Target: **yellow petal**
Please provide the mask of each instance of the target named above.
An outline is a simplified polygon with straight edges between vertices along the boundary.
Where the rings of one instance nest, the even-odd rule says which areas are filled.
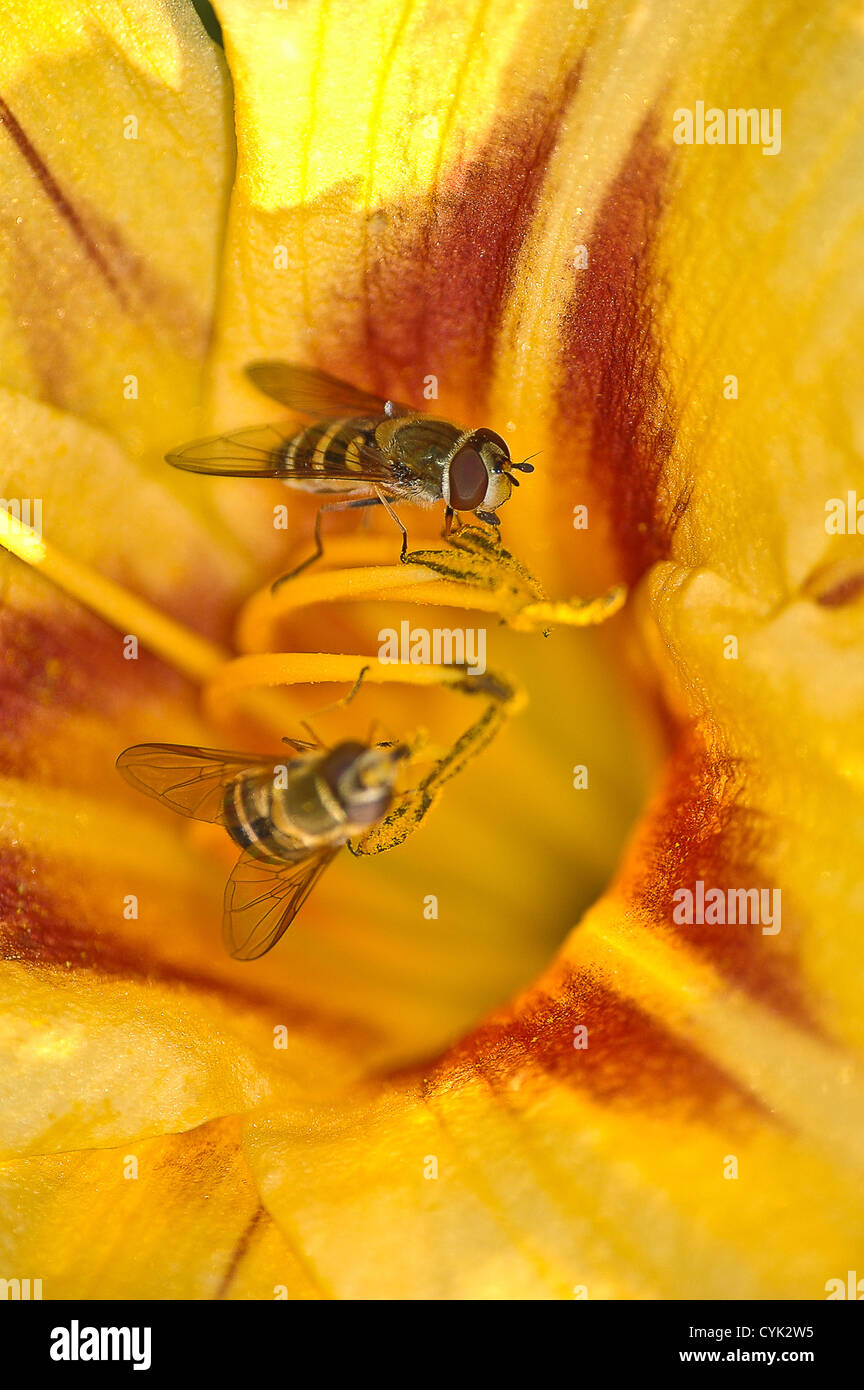
[[[156,1129],[120,1090],[115,1119],[94,1107],[106,1076],[93,1056],[68,1073],[86,1108],[62,1116],[60,1134],[108,1144],[233,1113],[260,1199],[319,1296],[430,1297],[824,1297],[825,1281],[859,1262],[862,1081],[859,954],[861,801],[860,540],[825,532],[825,502],[855,486],[862,300],[851,274],[859,259],[860,54],[849,11],[837,3],[806,27],[787,9],[618,3],[586,11],[529,0],[462,5],[456,14],[431,4],[267,8],[227,0],[219,7],[236,98],[238,161],[222,269],[207,410],[218,427],[251,423],[265,407],[243,381],[243,364],[266,355],[315,361],[366,386],[419,400],[434,377],[442,410],[499,429],[517,451],[544,453],[505,515],[504,539],[555,597],[597,592],[622,579],[638,588],[630,616],[602,636],[496,634],[495,661],[527,686],[532,708],[453,789],[440,816],[390,858],[337,867],[266,972],[278,1000],[300,998],[318,1019],[290,1030],[284,1068],[267,1051],[271,1006],[205,997],[233,966],[213,966],[188,1002],[176,986],[180,965],[200,958],[205,905],[183,853],[148,871],[159,912],[167,1016],[182,1038],[187,1018],[212,1042],[230,1032],[240,1075],[205,1051],[203,1104],[190,1103],[170,1028],[141,1039],[170,1069],[149,1100]],[[251,652],[212,682],[242,683],[246,672],[297,671],[297,652],[361,654],[390,613],[285,612],[289,654]],[[783,109],[784,151],[675,145],[675,111],[698,101]],[[782,892],[783,929],[677,924],[673,894],[698,882]],[[611,886],[588,912],[609,874],[661,729],[670,763]],[[226,483],[207,492],[215,514],[234,511],[246,536],[268,533],[271,496]],[[75,1047],[75,1019],[60,1009],[65,984],[41,974],[52,938],[26,919],[43,955],[21,972]],[[532,987],[434,1063],[422,1059],[533,974],[576,920],[558,960]],[[15,1091],[16,1144],[46,1146],[47,1117]],[[197,900],[173,945],[164,929],[172,881]],[[209,1256],[189,1250],[190,1289],[215,1288]],[[621,686],[625,677],[639,694],[640,763]],[[33,791],[21,825],[35,845],[43,803]],[[299,535],[311,521],[313,501],[299,499],[289,513]],[[353,1069],[350,1026],[327,1046],[332,1018],[360,1029]],[[422,542],[435,535],[432,517],[411,526]],[[156,817],[140,859],[156,860]],[[752,34],[752,60],[741,62],[741,26]],[[439,920],[422,914],[430,893],[443,905]],[[588,791],[572,784],[578,764],[589,766]],[[577,506],[588,506],[588,531],[573,526]],[[243,1246],[234,1228],[219,1250]],[[194,717],[180,699],[170,718]]]
[[[302,356],[378,389],[419,399],[428,372],[439,378],[444,408],[490,424],[525,451],[544,450],[536,473],[507,510],[503,536],[551,588],[645,576],[628,654],[651,657],[675,722],[701,721],[679,750],[614,890],[574,934],[558,969],[508,1015],[473,1037],[418,1088],[396,1084],[334,1116],[312,1109],[254,1123],[247,1143],[268,1205],[335,1295],[564,1296],[584,1282],[593,1296],[683,1296],[697,1275],[703,1295],[821,1297],[826,1273],[854,1263],[861,1100],[858,1057],[860,901],[848,848],[862,833],[858,740],[850,731],[860,683],[848,656],[860,642],[860,605],[816,604],[809,577],[828,568],[823,590],[855,596],[855,577],[832,584],[823,505],[854,485],[862,301],[852,282],[859,238],[860,62],[844,58],[849,13],[841,7],[810,36],[783,10],[760,14],[750,67],[739,62],[740,6],[606,6],[601,14],[533,4],[464,6],[456,17],[413,4],[387,30],[374,5],[358,21],[310,7],[274,17],[227,1],[221,8],[238,107],[238,160],[217,358],[221,413],[248,410],[238,370],[251,356]],[[711,873],[722,886],[781,888],[785,914],[781,932],[674,927],[671,893]],[[784,152],[674,145],[674,111],[696,101],[783,109]],[[594,1040],[585,1056],[573,1048],[573,1030],[588,1015]],[[587,504],[590,530],[574,544],[573,505]],[[285,56],[297,59],[294,86],[278,82]],[[726,1155],[738,1156],[740,1179],[723,1177]],[[427,1157],[439,1156],[439,1179],[423,1176]],[[347,1247],[376,1251],[361,1268]],[[840,120],[833,91],[848,93]],[[316,1176],[298,1191],[298,1169]],[[723,647],[737,633],[737,660]]]
[[[221,1120],[199,1127],[193,1133],[130,1143],[121,1148],[25,1159],[0,1165],[0,1251],[10,1268],[35,1271],[22,1277],[41,1280],[41,1298],[133,1299],[284,1298],[299,1299],[319,1297],[314,1284],[261,1205],[240,1149],[237,1120]],[[78,1212],[75,1222],[67,1218],[71,1210]]]
[[[134,0],[120,5],[69,4],[60,15],[49,7],[6,6],[0,33],[0,89],[3,93],[0,156],[11,215],[4,220],[2,255],[6,310],[0,325],[5,385],[65,408],[112,432],[137,451],[147,446],[154,464],[154,412],[167,432],[194,407],[210,327],[215,277],[231,157],[229,86],[219,49],[206,38],[191,7],[173,0],[158,11]]]

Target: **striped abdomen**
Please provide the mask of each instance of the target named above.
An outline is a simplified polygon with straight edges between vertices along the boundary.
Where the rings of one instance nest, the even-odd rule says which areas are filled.
[[[328,843],[340,843],[344,837],[345,814],[319,771],[320,758],[302,758],[267,769],[257,770],[233,779],[225,788],[223,810],[224,825],[234,841],[259,858],[290,860],[303,857],[313,847]]]
[[[368,463],[361,461],[359,449],[375,447],[375,420],[355,418],[319,421],[302,428],[281,446],[280,473],[284,469],[285,482],[301,487],[311,486],[317,491],[345,492],[346,476],[350,487],[350,475],[357,474],[357,486],[361,488],[369,472]]]
[[[418,414],[387,418],[359,417],[320,421],[300,429],[284,442],[278,453],[278,474],[287,484],[319,492],[371,491],[374,486],[424,506],[441,500],[445,463],[466,433],[449,422]]]

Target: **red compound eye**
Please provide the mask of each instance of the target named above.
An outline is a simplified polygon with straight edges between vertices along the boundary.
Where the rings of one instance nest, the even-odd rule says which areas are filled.
[[[486,465],[477,450],[471,447],[464,447],[456,454],[450,464],[449,477],[450,506],[457,511],[472,511],[482,503],[488,487],[488,475]]]

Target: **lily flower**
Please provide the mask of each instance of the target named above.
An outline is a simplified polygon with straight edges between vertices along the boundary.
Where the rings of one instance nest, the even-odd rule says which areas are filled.
[[[862,936],[864,544],[857,523],[862,415],[860,35],[848,8],[830,2],[804,24],[794,6],[541,0],[270,5],[218,0],[219,44],[185,0],[14,4],[0,17],[3,523],[0,881],[0,1278],[42,1280],[43,1298],[821,1298],[864,1263],[862,1247]],[[323,562],[271,596],[269,582],[309,550],[316,501],[267,482],[193,478],[168,468],[164,453],[195,437],[269,420],[243,369],[267,357],[298,361],[503,435],[514,458],[540,457],[502,515],[502,541],[521,567],[490,587],[423,569],[422,552],[441,551],[438,516],[404,512],[418,564],[400,567],[392,523],[335,523]],[[270,750],[305,717],[328,739],[378,723],[395,738],[423,728],[451,776],[421,828],[389,853],[339,858],[274,953],[251,965],[231,961],[218,942],[219,903],[232,856],[226,839],[134,796],[113,769],[124,746],[154,740]],[[379,667],[346,709],[328,709],[375,651],[380,630],[404,621],[484,626],[506,698],[469,701],[453,668]],[[466,724],[479,733],[470,759],[457,754]]]

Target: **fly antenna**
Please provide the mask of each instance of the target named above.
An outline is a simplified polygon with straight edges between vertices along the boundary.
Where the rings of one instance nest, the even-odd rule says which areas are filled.
[[[529,460],[538,456],[541,451],[536,451],[535,454],[531,455],[525,460],[518,463],[512,463],[512,468],[525,473],[531,473],[535,470]]]
[[[302,728],[311,734],[314,745],[323,749],[329,751],[329,746],[322,740],[308,721],[302,718],[299,722]]]

